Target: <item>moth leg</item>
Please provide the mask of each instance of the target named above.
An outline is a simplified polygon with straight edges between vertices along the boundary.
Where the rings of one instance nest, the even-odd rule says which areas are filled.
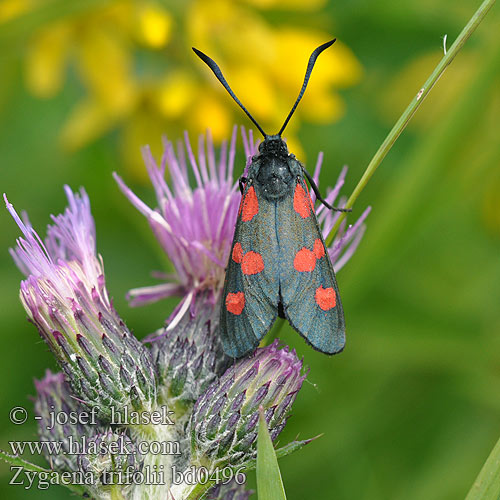
[[[340,208],[336,207],[332,207],[329,203],[325,201],[321,195],[317,186],[314,180],[307,170],[303,167],[302,168],[304,174],[308,180],[310,185],[313,190],[315,194],[317,199],[325,206],[329,209],[334,211],[343,212],[351,212],[352,210],[353,209]]]
[[[243,195],[244,191],[245,185],[248,179],[246,177],[242,176],[239,179],[239,188],[242,195]]]

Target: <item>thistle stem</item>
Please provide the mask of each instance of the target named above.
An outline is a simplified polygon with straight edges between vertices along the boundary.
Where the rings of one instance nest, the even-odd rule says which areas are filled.
[[[195,485],[186,498],[186,500],[198,500],[202,498],[208,490],[216,484],[214,480],[209,480],[208,482],[204,483],[199,483]]]
[[[430,91],[449,65],[489,11],[495,2],[495,0],[484,0],[482,4],[471,18],[448,51],[445,54],[434,70],[412,100],[383,142],[368,165],[363,175],[346,203],[345,208],[352,208],[356,200],[380,164],[392,147]],[[331,231],[326,239],[326,246],[331,245],[342,221],[343,221],[347,213],[341,212]]]

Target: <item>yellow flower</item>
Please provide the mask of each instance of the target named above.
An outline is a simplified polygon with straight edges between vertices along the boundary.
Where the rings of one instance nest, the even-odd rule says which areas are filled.
[[[41,32],[29,45],[26,57],[26,82],[29,89],[36,96],[42,98],[48,98],[52,97],[59,92],[64,82],[66,67],[68,59],[68,45],[71,35],[71,27],[64,23],[54,23],[50,28]]]
[[[181,119],[186,113],[193,99],[197,92],[198,87],[192,75],[186,71],[181,69],[179,70],[174,70],[161,81],[155,96],[155,100],[159,110],[164,116],[170,120],[174,120]]]
[[[172,34],[173,24],[172,16],[164,9],[152,3],[148,3],[139,6],[137,16],[138,20],[137,29],[138,39],[148,46],[154,49],[159,49],[165,47],[170,40]]]
[[[324,0],[299,1],[247,0],[238,3],[228,0],[196,0],[167,4],[158,0],[116,0],[111,3],[91,5],[81,13],[39,25],[28,42],[25,62],[27,88],[38,97],[51,98],[65,86],[69,70],[76,72],[82,85],[82,98],[69,110],[67,120],[61,132],[62,145],[71,149],[80,148],[113,130],[121,130],[119,142],[127,164],[132,168],[141,163],[139,147],[164,133],[175,139],[187,127],[194,135],[210,127],[216,142],[228,134],[235,118],[241,123],[246,123],[245,118],[207,68],[203,67],[189,49],[194,44],[218,62],[234,90],[266,131],[273,133],[279,129],[297,96],[311,50],[331,37],[328,33],[286,25],[286,18],[277,28],[266,21],[265,10],[274,8],[303,11],[316,11],[324,5]],[[304,100],[285,133],[291,147],[297,155],[302,151],[296,136],[302,120],[318,123],[327,123],[338,119],[344,111],[343,101],[335,90],[356,83],[361,75],[360,65],[347,47],[338,42],[331,50],[325,52],[315,70]],[[0,22],[19,16],[36,6],[33,0],[6,0],[0,9]],[[158,139],[157,151],[162,147]]]
[[[3,0],[0,4],[0,23],[6,22],[19,16],[23,14],[28,11],[32,6],[32,1],[28,0]]]
[[[326,0],[310,0],[306,1],[302,0],[246,0],[247,4],[260,8],[278,8],[282,9],[284,8],[298,10],[311,10],[316,9],[322,7],[326,4]]]

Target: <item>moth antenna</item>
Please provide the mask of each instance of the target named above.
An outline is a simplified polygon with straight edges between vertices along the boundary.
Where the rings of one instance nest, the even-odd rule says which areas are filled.
[[[245,107],[234,93],[227,82],[223,75],[221,70],[214,60],[213,60],[205,54],[192,46],[192,49],[195,53],[212,71],[216,77],[224,87],[233,99],[240,107],[246,114],[264,137],[266,139],[267,135],[260,126],[250,113]]]
[[[321,45],[314,50],[311,55],[309,59],[304,80],[303,84],[297,99],[286,119],[283,125],[277,135],[281,136],[288,123],[291,118],[304,94],[312,71],[317,58],[323,51],[332,45],[337,40],[334,39]]]

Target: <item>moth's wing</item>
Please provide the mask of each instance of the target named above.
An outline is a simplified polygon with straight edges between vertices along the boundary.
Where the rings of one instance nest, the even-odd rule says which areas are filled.
[[[237,221],[233,243],[227,269],[221,307],[221,334],[225,353],[236,359],[255,350],[263,336],[269,331],[276,317],[279,300],[278,249],[275,226],[276,222],[275,204],[264,199],[257,186],[249,179],[244,192]]]
[[[326,354],[334,354],[341,351],[345,344],[345,324],[343,311],[333,267],[327,253],[304,178],[298,176],[293,195],[279,201],[277,213],[277,223],[280,254],[280,289],[285,316],[293,327],[299,332],[312,347]]]

